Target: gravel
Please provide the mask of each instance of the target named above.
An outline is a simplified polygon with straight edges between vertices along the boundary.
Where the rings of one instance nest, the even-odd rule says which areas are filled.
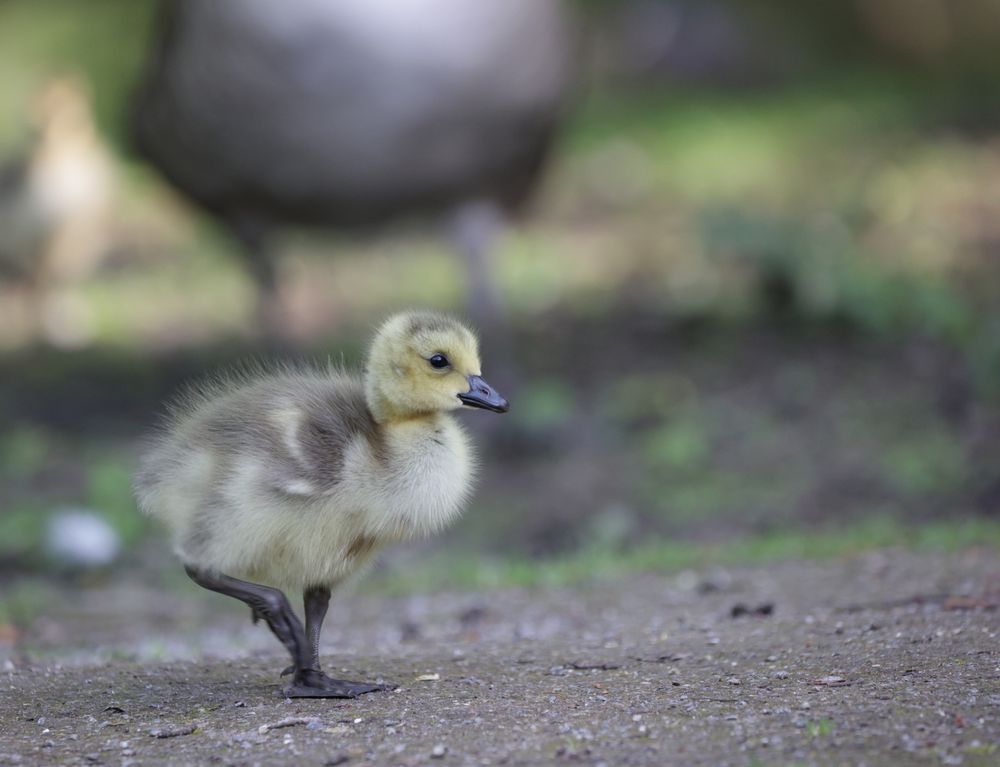
[[[995,610],[1000,554],[978,549],[953,556],[886,551],[828,563],[796,562],[730,570],[706,590],[704,573],[646,576],[566,588],[394,597],[346,596],[332,609],[323,648],[328,672],[348,678],[392,681],[400,688],[351,700],[286,700],[278,693],[284,659],[266,630],[251,625],[244,611],[192,590],[173,596],[124,585],[82,592],[33,623],[21,648],[0,647],[0,764],[132,765],[193,764],[254,765],[587,764],[591,765],[914,764],[1000,764],[1000,613]],[[733,613],[736,605],[773,604],[764,614]]]

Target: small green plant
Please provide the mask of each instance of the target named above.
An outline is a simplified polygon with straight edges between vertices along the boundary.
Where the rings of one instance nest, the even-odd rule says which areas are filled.
[[[809,735],[814,738],[822,737],[826,737],[832,734],[835,729],[831,720],[824,718],[817,721],[809,721],[805,727]]]

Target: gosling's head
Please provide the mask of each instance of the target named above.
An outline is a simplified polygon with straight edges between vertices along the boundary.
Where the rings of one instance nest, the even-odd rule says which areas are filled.
[[[378,331],[370,348],[366,372],[366,396],[374,418],[380,422],[405,419],[466,406],[501,412],[507,412],[508,402],[482,378],[477,339],[471,331],[455,319],[429,312],[415,312],[395,315],[386,321]]]

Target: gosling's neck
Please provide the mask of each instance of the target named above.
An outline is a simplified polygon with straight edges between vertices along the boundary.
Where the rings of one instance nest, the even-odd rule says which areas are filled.
[[[432,426],[442,420],[448,420],[447,412],[441,411],[414,411],[409,408],[401,407],[391,399],[385,396],[374,382],[372,375],[368,373],[365,378],[365,396],[368,409],[379,428],[384,430],[401,425],[418,425],[422,423]]]

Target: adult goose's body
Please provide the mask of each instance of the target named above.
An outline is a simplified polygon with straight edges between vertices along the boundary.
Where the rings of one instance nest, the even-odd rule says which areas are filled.
[[[285,224],[343,228],[370,227],[421,214],[454,216],[456,240],[468,264],[472,285],[471,308],[480,313],[493,298],[483,259],[501,213],[518,208],[533,190],[566,107],[573,71],[573,40],[562,0],[261,0],[165,0],[145,73],[136,93],[132,120],[136,146],[178,189],[227,225],[240,242],[266,300],[275,280],[269,233]]]

